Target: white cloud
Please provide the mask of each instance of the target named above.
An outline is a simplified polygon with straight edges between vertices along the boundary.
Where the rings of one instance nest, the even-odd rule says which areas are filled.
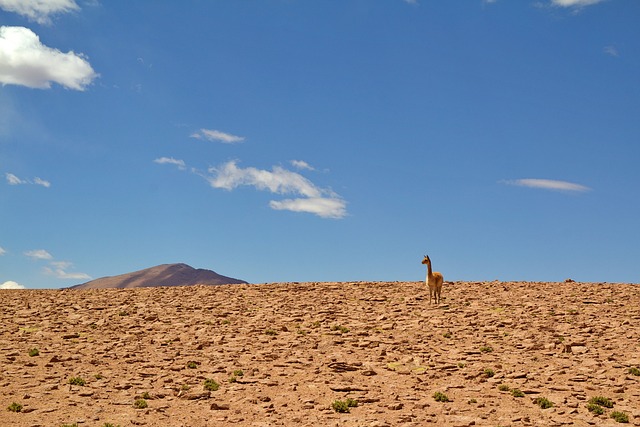
[[[51,23],[50,16],[60,13],[66,13],[78,10],[80,9],[74,0],[0,0],[0,8],[10,12],[17,13],[41,24],[46,24]]]
[[[26,86],[32,88],[47,89],[51,87],[51,83],[57,83],[67,88],[82,91],[98,76],[84,56],[73,52],[64,53],[56,49],[49,48],[41,43],[38,36],[28,28],[0,26],[0,83]]]
[[[295,167],[300,170],[308,170],[312,171],[316,169],[314,168],[306,162],[301,160],[291,160],[291,164]]]
[[[33,250],[25,252],[24,251],[24,255],[34,259],[45,260],[49,260],[53,259],[53,256],[45,250],[43,249],[39,249],[37,250]]]
[[[6,254],[6,250],[4,248],[0,247],[0,256],[4,255]]]
[[[26,288],[22,285],[21,285],[14,281],[5,281],[4,283],[0,284],[0,289],[24,289]]]
[[[169,157],[162,157],[154,160],[155,163],[160,164],[169,164],[176,165],[179,169],[184,170],[186,167],[185,162],[182,160],[176,159]]]
[[[240,186],[251,186],[259,190],[268,191],[275,194],[291,194],[303,196],[299,198],[279,201],[271,201],[269,206],[273,209],[312,213],[325,218],[343,218],[346,214],[346,202],[331,190],[319,188],[306,178],[299,174],[285,169],[279,166],[274,166],[271,171],[254,168],[240,168],[235,161],[230,161],[217,168],[209,168],[208,175],[202,175],[213,188],[232,190]]]
[[[198,139],[205,139],[211,141],[218,141],[224,143],[230,144],[244,142],[245,138],[216,130],[200,129],[200,130],[191,134],[190,137]]]
[[[606,0],[551,0],[552,5],[562,7],[570,7],[579,8],[599,3]]]
[[[76,272],[76,273],[67,272],[68,268],[72,267],[72,263],[63,261],[50,262],[51,267],[45,267],[44,270],[45,274],[53,276],[59,279],[87,280],[92,279],[88,274]]]
[[[297,212],[301,212],[312,213],[324,218],[332,218],[339,219],[345,217],[347,213],[345,201],[337,197],[332,197],[328,198],[309,198],[287,199],[280,201],[270,201],[270,208],[277,210],[287,210]]]
[[[11,185],[16,185],[27,184],[27,182],[19,178],[15,175],[10,173],[6,173],[5,175],[8,183]]]
[[[579,184],[563,181],[543,179],[520,179],[514,180],[501,181],[505,184],[525,187],[534,188],[557,191],[576,192],[586,192],[590,190],[590,188]]]
[[[5,174],[7,182],[11,185],[18,185],[33,184],[42,186],[48,188],[51,186],[51,183],[36,176],[33,181],[26,179],[22,179],[11,173],[7,173]]]

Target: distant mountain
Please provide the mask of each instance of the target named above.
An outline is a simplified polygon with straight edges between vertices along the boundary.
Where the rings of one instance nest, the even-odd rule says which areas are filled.
[[[121,275],[101,278],[71,287],[71,289],[93,289],[116,288],[129,288],[171,286],[212,285],[231,284],[245,284],[248,282],[220,275],[211,270],[201,269],[197,269],[185,264],[180,263],[178,264],[166,264],[134,272]]]

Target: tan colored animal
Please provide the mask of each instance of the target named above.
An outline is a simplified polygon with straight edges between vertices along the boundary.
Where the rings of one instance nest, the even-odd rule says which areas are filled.
[[[443,281],[443,275],[439,272],[432,272],[432,267],[430,258],[426,254],[422,260],[422,264],[427,264],[427,276],[425,281],[429,289],[429,303],[431,304],[432,297],[434,297],[436,304],[440,303]]]

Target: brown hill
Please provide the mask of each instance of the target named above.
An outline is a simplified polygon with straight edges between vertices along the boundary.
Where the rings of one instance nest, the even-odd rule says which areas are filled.
[[[165,264],[134,272],[121,275],[101,278],[71,287],[71,289],[94,289],[117,288],[134,288],[168,286],[218,285],[225,284],[246,284],[247,282],[229,277],[223,276],[213,271],[204,269],[197,269],[185,264],[180,263],[178,264]]]

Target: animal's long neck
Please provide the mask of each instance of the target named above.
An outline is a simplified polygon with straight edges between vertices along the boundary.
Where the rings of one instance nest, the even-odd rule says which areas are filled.
[[[427,264],[427,277],[432,277],[432,269],[431,262],[428,261]]]

